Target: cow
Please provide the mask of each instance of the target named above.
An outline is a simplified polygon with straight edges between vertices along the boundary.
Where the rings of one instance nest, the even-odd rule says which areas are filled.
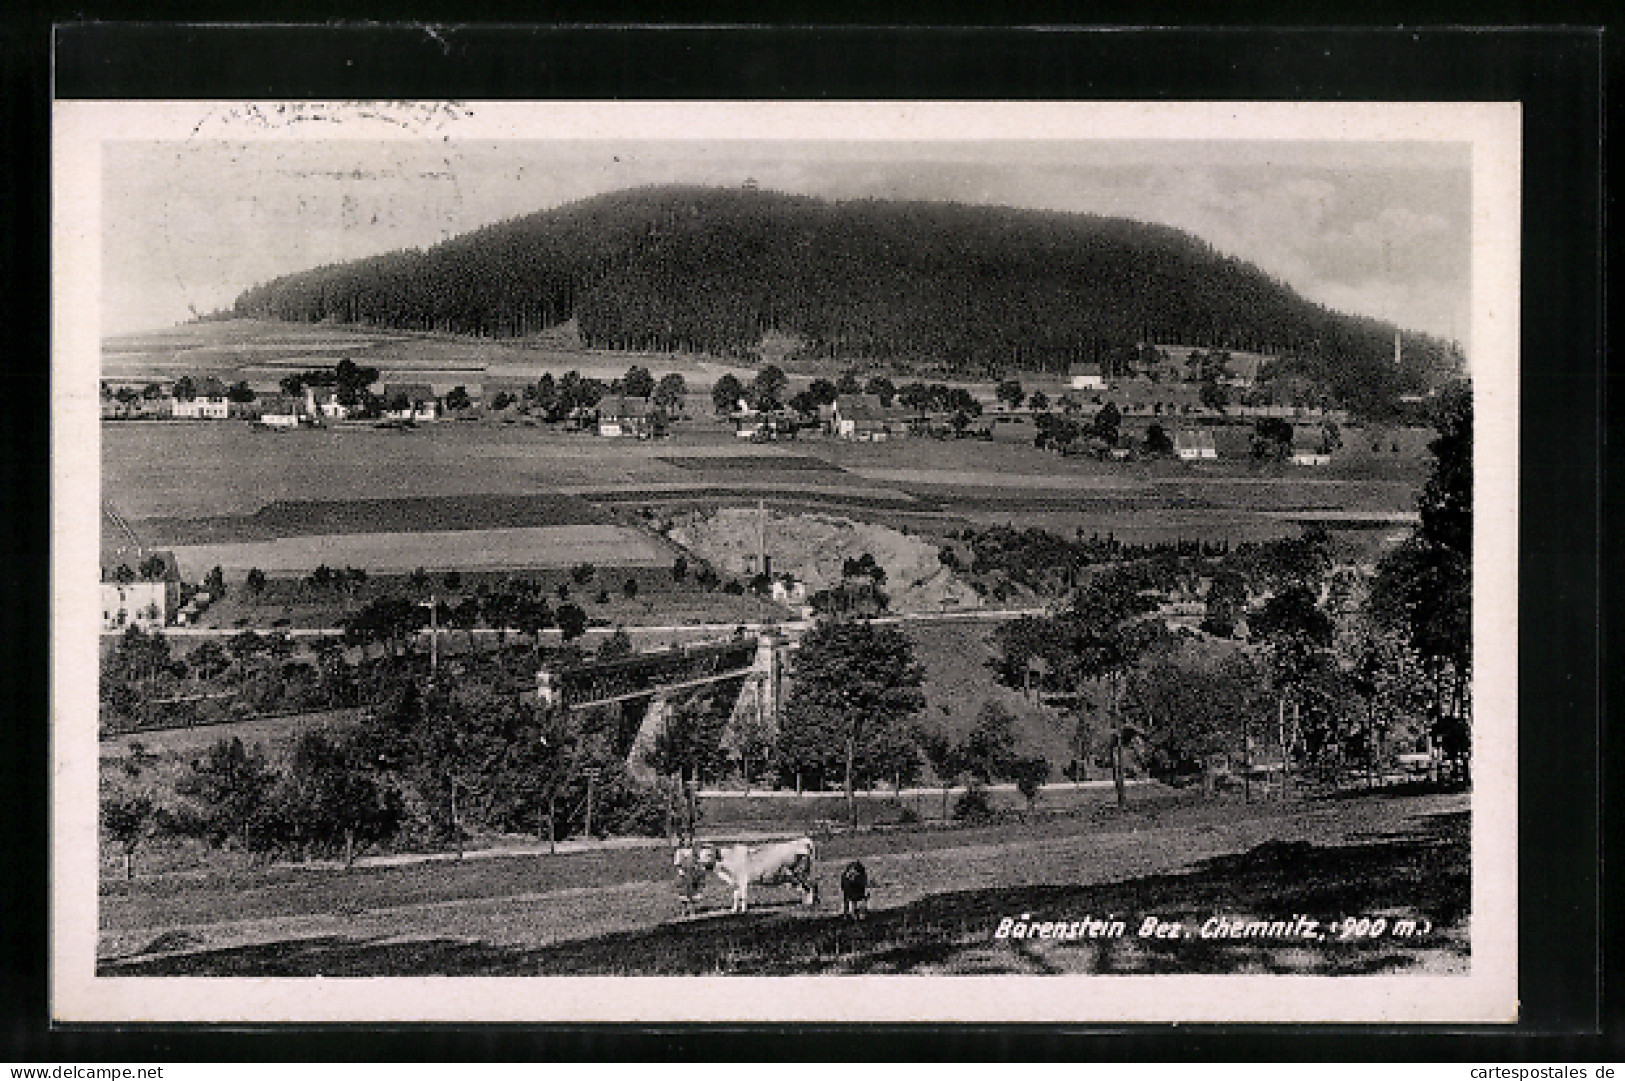
[[[853,860],[846,865],[840,877],[840,883],[843,900],[843,916],[857,920],[862,918],[868,907],[869,881],[866,868],[859,860]]]
[[[674,858],[684,896],[685,911],[692,909],[692,898],[705,874],[713,872],[732,888],[732,912],[748,911],[749,893],[751,885],[766,886],[794,885],[802,891],[804,905],[816,905],[818,894],[816,878],[816,845],[809,836],[794,840],[760,845],[702,845],[677,849]]]

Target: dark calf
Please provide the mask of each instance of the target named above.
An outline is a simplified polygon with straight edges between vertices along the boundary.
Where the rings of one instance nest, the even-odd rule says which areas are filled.
[[[869,881],[866,869],[861,862],[854,860],[847,864],[840,877],[840,883],[843,900],[843,915],[855,919],[861,919],[868,906]]]

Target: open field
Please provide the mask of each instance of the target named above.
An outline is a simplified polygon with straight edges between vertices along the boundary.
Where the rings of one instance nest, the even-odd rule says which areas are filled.
[[[570,370],[606,381],[622,376],[632,364],[646,366],[658,376],[674,371],[683,374],[695,392],[701,393],[727,371],[747,380],[753,372],[709,356],[564,349],[556,340],[494,340],[388,330],[252,320],[232,320],[187,325],[107,339],[102,350],[102,378],[122,381],[173,380],[184,374],[211,375],[230,381],[244,379],[257,388],[271,389],[287,371],[330,366],[346,356],[359,364],[379,368],[384,379],[407,377],[425,382],[477,384],[489,380],[535,380],[548,371],[558,375]]]
[[[800,444],[793,453],[736,448],[725,435],[685,437],[649,444],[521,427],[445,423],[402,434],[361,427],[270,434],[233,423],[109,424],[103,428],[103,493],[148,544],[252,537],[271,527],[265,516],[328,516],[331,503],[440,497],[576,498],[589,503],[670,507],[750,504],[759,499],[803,509],[826,509],[878,521],[946,529],[969,523],[1031,525],[1134,539],[1260,539],[1294,533],[1302,519],[1354,511],[1384,516],[1410,512],[1414,506],[1415,480],[1396,477],[1355,478],[1253,470],[1241,462],[1197,474],[1174,463],[1126,463],[1114,466],[1045,454],[1032,448],[963,442],[903,441],[867,446],[824,441]],[[448,528],[443,516],[426,505],[421,516],[371,531]],[[490,518],[471,503],[466,525]]]
[[[266,541],[173,546],[182,574],[196,581],[216,565],[233,574],[256,566],[269,575],[298,575],[322,564],[332,567],[356,566],[378,574],[405,574],[416,568],[490,570],[543,566],[564,567],[590,561],[601,566],[670,566],[670,551],[641,532],[623,526],[596,524],[507,529],[379,532],[297,536]]]
[[[1403,531],[1420,481],[1422,436],[1414,431],[1345,430],[1346,457],[1321,470],[1259,465],[1242,457],[1201,464],[1170,461],[1104,462],[1037,451],[1024,420],[998,423],[996,441],[909,439],[864,444],[816,437],[785,444],[747,444],[709,417],[708,387],[728,366],[702,356],[574,351],[557,334],[532,341],[499,341],[234,320],[111,339],[104,345],[104,376],[122,379],[210,373],[261,382],[345,356],[416,381],[473,383],[575,369],[609,379],[633,364],[686,374],[695,419],[677,423],[670,438],[649,442],[606,439],[529,424],[450,421],[397,432],[362,423],[284,432],[259,431],[241,422],[112,422],[102,425],[102,499],[130,522],[142,544],[163,547],[270,542],[303,535],[352,539],[189,554],[186,565],[272,565],[307,571],[318,561],[365,565],[376,549],[355,536],[613,523],[596,505],[657,507],[664,511],[769,502],[782,509],[819,510],[935,534],[969,525],[1007,524],[1115,536],[1126,541],[1259,540],[1295,533],[1308,520],[1371,532],[1377,542]],[[426,558],[404,541],[388,567],[445,566],[457,558],[465,569],[516,565],[530,540],[492,536],[486,543],[466,536]],[[593,560],[640,562],[638,554],[616,548]]]
[[[666,846],[335,871],[291,868],[103,882],[100,908],[99,975],[425,975],[1191,972],[1335,974],[1463,972],[1468,967],[1468,796],[1371,796],[1300,804],[1154,803],[1122,813],[1105,806],[1070,817],[1044,817],[974,829],[889,831],[835,836],[820,847],[823,904],[808,912],[776,890],[744,917],[718,913],[722,893],[713,883],[702,895],[702,917],[678,920]],[[1288,920],[1299,912],[1322,922],[1363,915],[1416,921],[1414,934],[1345,941],[1336,933],[1314,940],[1202,939],[1195,930],[1214,917]],[[999,921],[1025,913],[1038,922],[1115,916],[1131,928],[1122,939],[996,940]],[[835,877],[846,859],[863,858],[874,884],[873,916],[857,926],[837,917]],[[1187,937],[1149,942],[1134,934],[1143,916],[1153,914],[1189,929]]]
[[[610,524],[612,517],[578,498],[554,493],[517,496],[435,496],[380,499],[277,501],[252,514],[188,519],[176,518],[143,520],[142,532],[147,543],[161,546],[252,542],[292,537],[337,534],[505,529]]]

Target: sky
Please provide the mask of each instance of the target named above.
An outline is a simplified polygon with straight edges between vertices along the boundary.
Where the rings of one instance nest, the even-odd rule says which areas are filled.
[[[229,305],[242,290],[278,275],[402,248],[425,247],[476,227],[610,191],[652,184],[743,185],[838,199],[870,197],[945,200],[1119,216],[1177,226],[1275,275],[1315,302],[1467,343],[1473,204],[1468,143],[1130,140],[913,142],[630,140],[506,140],[501,142],[320,140],[267,142],[189,140],[104,143],[102,184],[103,334],[163,328]]]

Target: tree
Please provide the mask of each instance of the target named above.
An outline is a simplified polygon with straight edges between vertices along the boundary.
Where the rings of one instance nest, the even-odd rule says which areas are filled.
[[[196,382],[189,376],[182,376],[173,386],[172,394],[175,399],[181,401],[192,401],[197,397]]]
[[[778,408],[788,383],[785,373],[775,365],[769,364],[763,366],[758,372],[753,382],[752,389],[753,405],[760,410],[767,411]]]
[[[961,770],[987,784],[1007,780],[1012,763],[1017,761],[1014,719],[1003,706],[995,702],[983,702],[974,725],[961,744],[958,759]]]
[[[1293,439],[1293,429],[1289,423],[1279,417],[1265,417],[1257,421],[1251,440],[1251,453],[1253,458],[1266,461],[1281,461],[1290,456]]]
[[[951,788],[965,769],[960,746],[944,732],[917,724],[913,729],[916,744],[936,775],[942,791],[942,803],[941,816],[945,821],[949,815],[948,802]]]
[[[1011,762],[1007,768],[1008,775],[1013,778],[1021,794],[1027,802],[1028,812],[1032,812],[1037,798],[1044,784],[1049,778],[1051,771],[1050,763],[1044,757],[1035,755],[1017,758]]]
[[[1128,676],[1123,706],[1144,734],[1149,748],[1149,767],[1154,776],[1169,783],[1200,774],[1204,797],[1212,795],[1218,764],[1232,751],[1245,747],[1249,719],[1257,709],[1259,677],[1247,654],[1233,647],[1185,640],[1170,642],[1150,652]]]
[[[624,597],[628,600],[635,599],[638,593],[638,582],[634,577],[629,577],[624,580],[622,590]]]
[[[99,814],[101,830],[122,849],[125,880],[133,878],[133,856],[142,839],[152,830],[155,822],[155,808],[151,797],[140,793],[112,792],[104,795],[100,802]]]
[[[1251,636],[1266,643],[1273,682],[1278,694],[1277,737],[1283,760],[1283,800],[1290,777],[1290,761],[1301,735],[1299,723],[1307,692],[1317,678],[1325,675],[1330,664],[1329,650],[1333,640],[1333,622],[1318,606],[1314,593],[1303,583],[1295,583],[1279,591],[1248,619]],[[1287,705],[1292,705],[1292,720],[1288,722]]]
[[[346,868],[352,866],[359,847],[389,839],[400,826],[405,812],[397,796],[380,782],[376,762],[365,758],[365,747],[349,735],[318,728],[302,731],[295,741],[279,797],[293,834],[293,842],[301,852],[342,853]]]
[[[269,816],[267,798],[275,778],[260,747],[248,750],[239,737],[217,741],[201,758],[194,761],[189,772],[177,781],[177,792],[196,801],[197,813],[191,821],[209,844],[218,847],[230,840],[236,841],[245,851],[262,851],[275,841]]]
[[[728,761],[725,741],[728,713],[719,701],[702,690],[668,706],[666,722],[645,754],[645,762],[661,775],[673,778],[688,797],[685,833],[691,840],[696,812],[693,800],[701,779],[706,774],[717,775]]]
[[[230,668],[231,660],[219,643],[213,640],[205,640],[187,656],[192,669],[201,680],[212,680],[224,674]]]
[[[261,569],[254,567],[247,572],[246,579],[246,584],[250,592],[257,596],[262,593],[266,585],[267,579],[265,574]]]
[[[544,599],[527,595],[519,597],[514,607],[514,620],[516,628],[520,633],[530,636],[536,649],[540,651],[542,633],[554,624],[554,614]]]
[[[681,414],[688,391],[685,379],[680,373],[669,373],[661,378],[653,393],[653,399],[655,404],[669,414]]]
[[[875,749],[924,707],[923,672],[914,659],[912,641],[899,630],[863,621],[824,620],[804,637],[798,654],[796,678],[785,707],[779,750],[782,763],[795,770],[808,769],[822,777],[835,766],[842,769],[850,819],[856,824],[855,786],[860,769],[868,765]]]
[[[1208,380],[1201,383],[1199,394],[1199,399],[1204,406],[1216,412],[1224,412],[1229,404],[1229,389],[1223,384],[1213,380]]]
[[[891,380],[881,375],[875,375],[868,380],[864,387],[864,393],[875,395],[879,400],[882,406],[889,408],[892,404],[897,392],[895,386]]]
[[[995,394],[997,399],[1012,409],[1019,408],[1026,396],[1021,383],[1015,379],[1007,379],[1000,382],[996,387]]]
[[[1119,440],[1121,414],[1116,405],[1108,400],[1099,410],[1092,424],[1090,433],[1093,437],[1101,439],[1109,446],[1116,446]]]
[[[1145,438],[1145,449],[1148,454],[1162,456],[1171,455],[1174,451],[1173,442],[1161,424],[1153,423],[1147,427]]]
[[[473,595],[468,595],[461,598],[457,605],[452,608],[449,620],[452,626],[465,632],[468,638],[470,654],[476,652],[475,629],[480,621],[481,607],[479,599]]]
[[[1027,397],[1028,406],[1034,413],[1041,413],[1047,411],[1050,405],[1048,397],[1042,390],[1035,390]]]
[[[748,794],[755,776],[754,767],[765,761],[772,751],[774,734],[771,717],[764,712],[760,692],[742,702],[732,718],[726,741],[728,749],[738,758],[741,779]]]
[[[167,574],[167,564],[161,556],[155,554],[143,560],[138,568],[140,577],[145,581],[155,581],[160,580]]]
[[[563,642],[569,642],[579,638],[586,632],[588,620],[585,611],[573,602],[560,605],[556,612],[556,620]]]
[[[731,414],[736,410],[738,403],[744,396],[744,387],[732,373],[726,373],[713,384],[711,395],[715,412],[720,415]]]
[[[674,582],[680,583],[684,581],[688,574],[688,563],[685,557],[679,555],[674,559],[671,570],[671,574]]]
[[[1429,710],[1433,734],[1451,757],[1463,757],[1470,743],[1470,686],[1472,659],[1473,403],[1470,385],[1456,383],[1442,394],[1432,416],[1438,435],[1428,448],[1435,459],[1417,503],[1421,521],[1413,535],[1381,561],[1371,595],[1372,613],[1382,626],[1401,632],[1428,668],[1433,695]]]
[[[229,402],[237,404],[245,404],[253,402],[256,397],[255,392],[250,387],[246,381],[238,381],[230,386],[227,391],[227,398]]]
[[[595,652],[594,659],[601,662],[621,659],[632,656],[635,651],[630,635],[624,627],[617,627],[600,642]]]
[[[623,393],[629,397],[649,399],[656,389],[655,381],[649,370],[639,365],[632,365],[621,380]]]
[[[570,572],[572,580],[578,585],[586,585],[592,581],[595,576],[596,570],[595,566],[589,562],[582,562],[574,565]]]
[[[1247,597],[1245,582],[1240,574],[1233,569],[1223,568],[1215,572],[1205,598],[1205,613],[1201,626],[1202,630],[1220,637],[1229,637],[1233,635],[1237,622],[1245,612]]]
[[[444,400],[445,408],[449,411],[461,411],[472,407],[472,401],[465,386],[457,385],[447,392]]]
[[[1057,634],[1066,644],[1066,665],[1076,676],[1105,682],[1108,690],[1108,714],[1113,735],[1112,756],[1114,786],[1119,807],[1126,806],[1125,737],[1121,703],[1121,685],[1126,674],[1157,635],[1155,627],[1146,625],[1142,618],[1155,610],[1158,602],[1145,594],[1130,575],[1120,573],[1097,575],[1077,595],[1057,626]]]

